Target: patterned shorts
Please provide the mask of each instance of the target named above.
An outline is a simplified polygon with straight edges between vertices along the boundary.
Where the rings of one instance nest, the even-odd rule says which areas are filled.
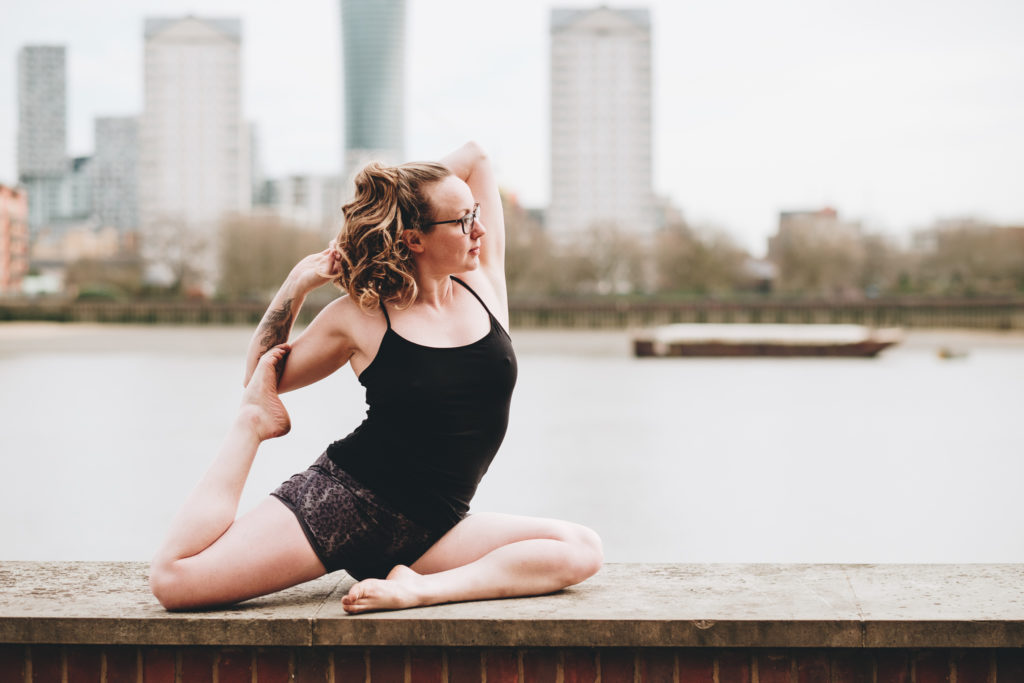
[[[325,453],[318,458],[309,469],[293,476],[271,494],[279,499],[295,514],[313,549],[328,572],[343,569],[359,581],[365,578],[384,578],[396,564],[411,565],[442,536],[443,532],[428,529],[406,518],[335,464]]]

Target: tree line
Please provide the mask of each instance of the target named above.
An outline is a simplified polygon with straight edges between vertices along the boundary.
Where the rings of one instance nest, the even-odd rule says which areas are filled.
[[[1024,294],[1024,227],[1002,227],[971,219],[941,222],[919,232],[905,245],[881,233],[862,231],[835,240],[834,236],[809,234],[785,240],[768,261],[755,259],[724,230],[675,218],[651,235],[637,236],[608,223],[568,239],[545,229],[531,213],[510,199],[504,197],[506,228],[506,269],[510,298],[515,301],[573,297],[652,296],[663,298],[722,298],[762,296],[853,299],[903,295],[952,297]],[[325,248],[329,237],[270,216],[240,216],[223,223],[217,242],[217,298],[225,300],[269,300],[293,265],[305,255]],[[65,281],[72,292],[101,292],[112,298],[189,296],[202,275],[195,267],[197,253],[209,247],[208,239],[190,246],[180,239],[176,248],[160,247],[171,282],[160,286],[145,283],[143,258],[129,255],[113,261],[82,260],[69,265]],[[337,291],[324,289],[319,298],[335,296]]]
[[[915,234],[907,245],[879,232],[859,231],[854,235],[805,234],[785,240],[770,260],[755,259],[725,231],[712,226],[693,225],[678,217],[644,240],[608,225],[598,226],[589,234],[568,241],[556,239],[524,210],[509,203],[505,213],[508,228],[506,268],[512,298],[556,297],[613,294],[653,295],[665,297],[718,298],[751,296],[806,297],[833,299],[852,299],[907,295],[951,297],[1024,294],[1024,227],[1002,227],[971,219],[940,222]]]

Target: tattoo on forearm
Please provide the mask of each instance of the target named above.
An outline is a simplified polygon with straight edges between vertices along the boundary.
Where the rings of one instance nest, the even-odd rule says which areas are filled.
[[[287,342],[293,320],[292,307],[293,299],[288,299],[277,309],[269,310],[260,324],[259,329],[263,334],[260,341],[263,352],[279,344]]]

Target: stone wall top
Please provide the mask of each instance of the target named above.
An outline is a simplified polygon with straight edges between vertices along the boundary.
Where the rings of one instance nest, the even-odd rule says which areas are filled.
[[[342,572],[276,594],[218,611],[167,613],[148,592],[145,564],[2,562],[0,566],[0,643],[301,646],[308,645],[535,647],[539,646],[722,647],[1024,647],[1024,565],[832,565],[608,564],[588,582],[548,596],[444,605],[402,611],[351,616],[344,613],[339,600],[353,581]]]

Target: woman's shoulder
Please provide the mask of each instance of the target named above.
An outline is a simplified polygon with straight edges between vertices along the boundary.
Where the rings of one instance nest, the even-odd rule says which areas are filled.
[[[373,330],[378,327],[386,328],[386,320],[380,307],[369,309],[364,308],[359,302],[348,294],[344,294],[326,305],[320,315],[325,317],[337,326],[338,330],[356,334],[363,328],[369,328]]]
[[[387,328],[386,320],[380,308],[368,310],[359,305],[358,301],[346,294],[327,304],[318,315],[314,323],[334,338],[338,345],[349,350],[346,357],[353,361],[355,365],[364,365],[376,354]]]
[[[508,324],[508,310],[506,294],[504,287],[504,281],[495,282],[483,268],[453,275],[468,286],[482,301],[493,315],[507,328]]]

